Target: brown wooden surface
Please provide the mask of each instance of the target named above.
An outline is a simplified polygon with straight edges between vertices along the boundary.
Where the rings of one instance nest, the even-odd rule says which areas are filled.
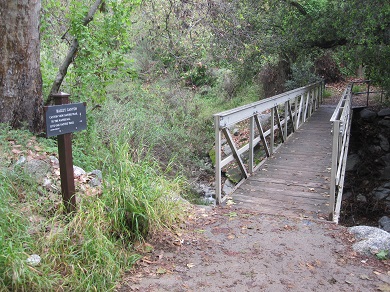
[[[327,106],[321,106],[307,122],[300,127],[278,150],[275,154],[268,159],[261,167],[232,194],[233,200],[238,206],[255,209],[263,213],[304,218],[326,219],[328,215],[328,209],[332,144],[331,125],[330,119],[335,107]]]

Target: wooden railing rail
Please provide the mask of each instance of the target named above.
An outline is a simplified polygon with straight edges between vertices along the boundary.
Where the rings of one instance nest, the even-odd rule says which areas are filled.
[[[235,187],[233,191],[238,187],[255,171],[266,161],[264,159],[255,165],[254,150],[257,145],[263,146],[266,157],[271,156],[282,143],[312,115],[322,101],[324,89],[324,82],[318,82],[253,103],[219,113],[214,115],[215,135],[215,176],[216,200],[218,204],[223,202],[227,196],[222,196],[222,169],[232,162],[236,162],[241,172],[241,179]],[[238,123],[242,123],[249,128],[249,133],[248,142],[242,145],[235,142],[230,132],[230,128]],[[222,135],[224,136],[232,152],[222,159]],[[243,154],[248,153],[248,159],[244,163]],[[267,114],[270,116],[266,121],[261,117]],[[279,138],[280,144],[275,145],[276,139],[274,138]]]
[[[333,133],[332,157],[330,190],[329,213],[329,220],[332,220],[336,223],[338,223],[340,212],[344,182],[348,150],[352,115],[352,89],[353,83],[350,83],[345,90],[330,120],[333,125],[332,133]]]

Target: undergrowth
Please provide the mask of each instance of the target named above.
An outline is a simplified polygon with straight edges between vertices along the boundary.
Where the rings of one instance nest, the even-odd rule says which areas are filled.
[[[57,207],[52,211],[48,212],[49,191],[41,187],[41,183],[23,170],[23,164],[17,166],[18,157],[31,155],[33,149],[40,149],[39,159],[46,159],[48,154],[52,154],[53,140],[37,139],[25,131],[10,131],[7,127],[1,126],[0,133],[1,164],[0,171],[0,291],[50,291],[54,290],[73,291],[105,291],[113,289],[122,276],[140,257],[133,247],[135,242],[144,241],[152,234],[163,230],[172,230],[180,222],[183,209],[180,198],[182,183],[181,179],[167,180],[155,162],[144,157],[143,162],[135,163],[129,156],[129,146],[118,141],[99,154],[105,153],[101,163],[105,175],[101,195],[88,195],[80,191],[76,195],[78,199],[77,212],[70,216],[65,216],[59,192],[56,202],[51,203]],[[31,264],[26,260],[33,254],[40,255],[41,261],[36,265]]]

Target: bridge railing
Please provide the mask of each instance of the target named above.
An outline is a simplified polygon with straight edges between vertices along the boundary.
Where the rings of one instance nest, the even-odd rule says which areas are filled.
[[[241,178],[235,186],[230,192],[232,192],[236,189],[255,171],[264,163],[266,158],[272,155],[282,143],[312,115],[322,101],[324,89],[324,82],[318,82],[253,103],[219,113],[214,115],[215,135],[215,177],[216,199],[218,204],[223,202],[227,197],[222,190],[222,172],[229,168],[229,164],[236,163],[241,173]],[[240,139],[235,138],[231,133],[232,128],[238,125],[241,127],[243,132],[248,131],[248,137]],[[226,144],[230,149],[231,153],[223,153],[222,148],[222,135],[226,140]],[[264,157],[255,157],[254,149],[259,146],[263,149]]]
[[[336,223],[338,223],[340,212],[346,167],[351,125],[352,113],[352,89],[353,83],[350,83],[345,90],[330,120],[333,125],[332,134],[333,132],[332,157],[330,190],[329,213],[329,220],[332,220]]]

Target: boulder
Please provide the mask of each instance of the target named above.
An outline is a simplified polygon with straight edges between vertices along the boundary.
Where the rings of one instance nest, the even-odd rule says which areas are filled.
[[[360,118],[366,121],[372,122],[377,117],[377,113],[369,109],[363,109],[360,113]]]
[[[88,173],[88,176],[91,177],[89,183],[91,187],[96,187],[101,185],[102,183],[102,172],[99,170],[93,170],[92,172]]]
[[[356,170],[356,169],[360,162],[361,161],[359,155],[357,154],[351,154],[347,156],[347,160],[346,171],[351,171]]]
[[[383,250],[390,250],[390,233],[379,228],[368,226],[356,226],[348,228],[348,231],[355,236],[358,241],[352,246],[354,250],[360,253],[368,255],[377,253]]]
[[[383,134],[379,134],[378,136],[380,140],[380,146],[384,151],[388,152],[390,149],[389,141]]]
[[[228,179],[227,179],[224,184],[223,187],[222,191],[226,194],[224,195],[230,195],[233,191],[235,185]]]
[[[390,195],[390,183],[385,183],[385,184],[381,186],[374,189],[372,193],[374,198],[378,200],[383,200],[387,199]]]
[[[379,125],[386,128],[390,128],[390,120],[382,120],[378,122]]]
[[[46,161],[37,159],[33,159],[24,163],[24,172],[30,175],[35,179],[40,182],[43,182],[44,179],[51,170],[51,164]]]
[[[384,217],[381,217],[379,221],[378,220],[379,228],[380,228],[386,231],[386,232],[390,232],[390,218],[386,216],[382,216]]]
[[[73,166],[74,177],[77,178],[75,177],[80,177],[82,175],[86,175],[86,172],[81,168],[77,166]]]
[[[384,108],[386,109],[381,109],[378,113],[378,115],[379,117],[383,117],[390,116],[390,108]]]

